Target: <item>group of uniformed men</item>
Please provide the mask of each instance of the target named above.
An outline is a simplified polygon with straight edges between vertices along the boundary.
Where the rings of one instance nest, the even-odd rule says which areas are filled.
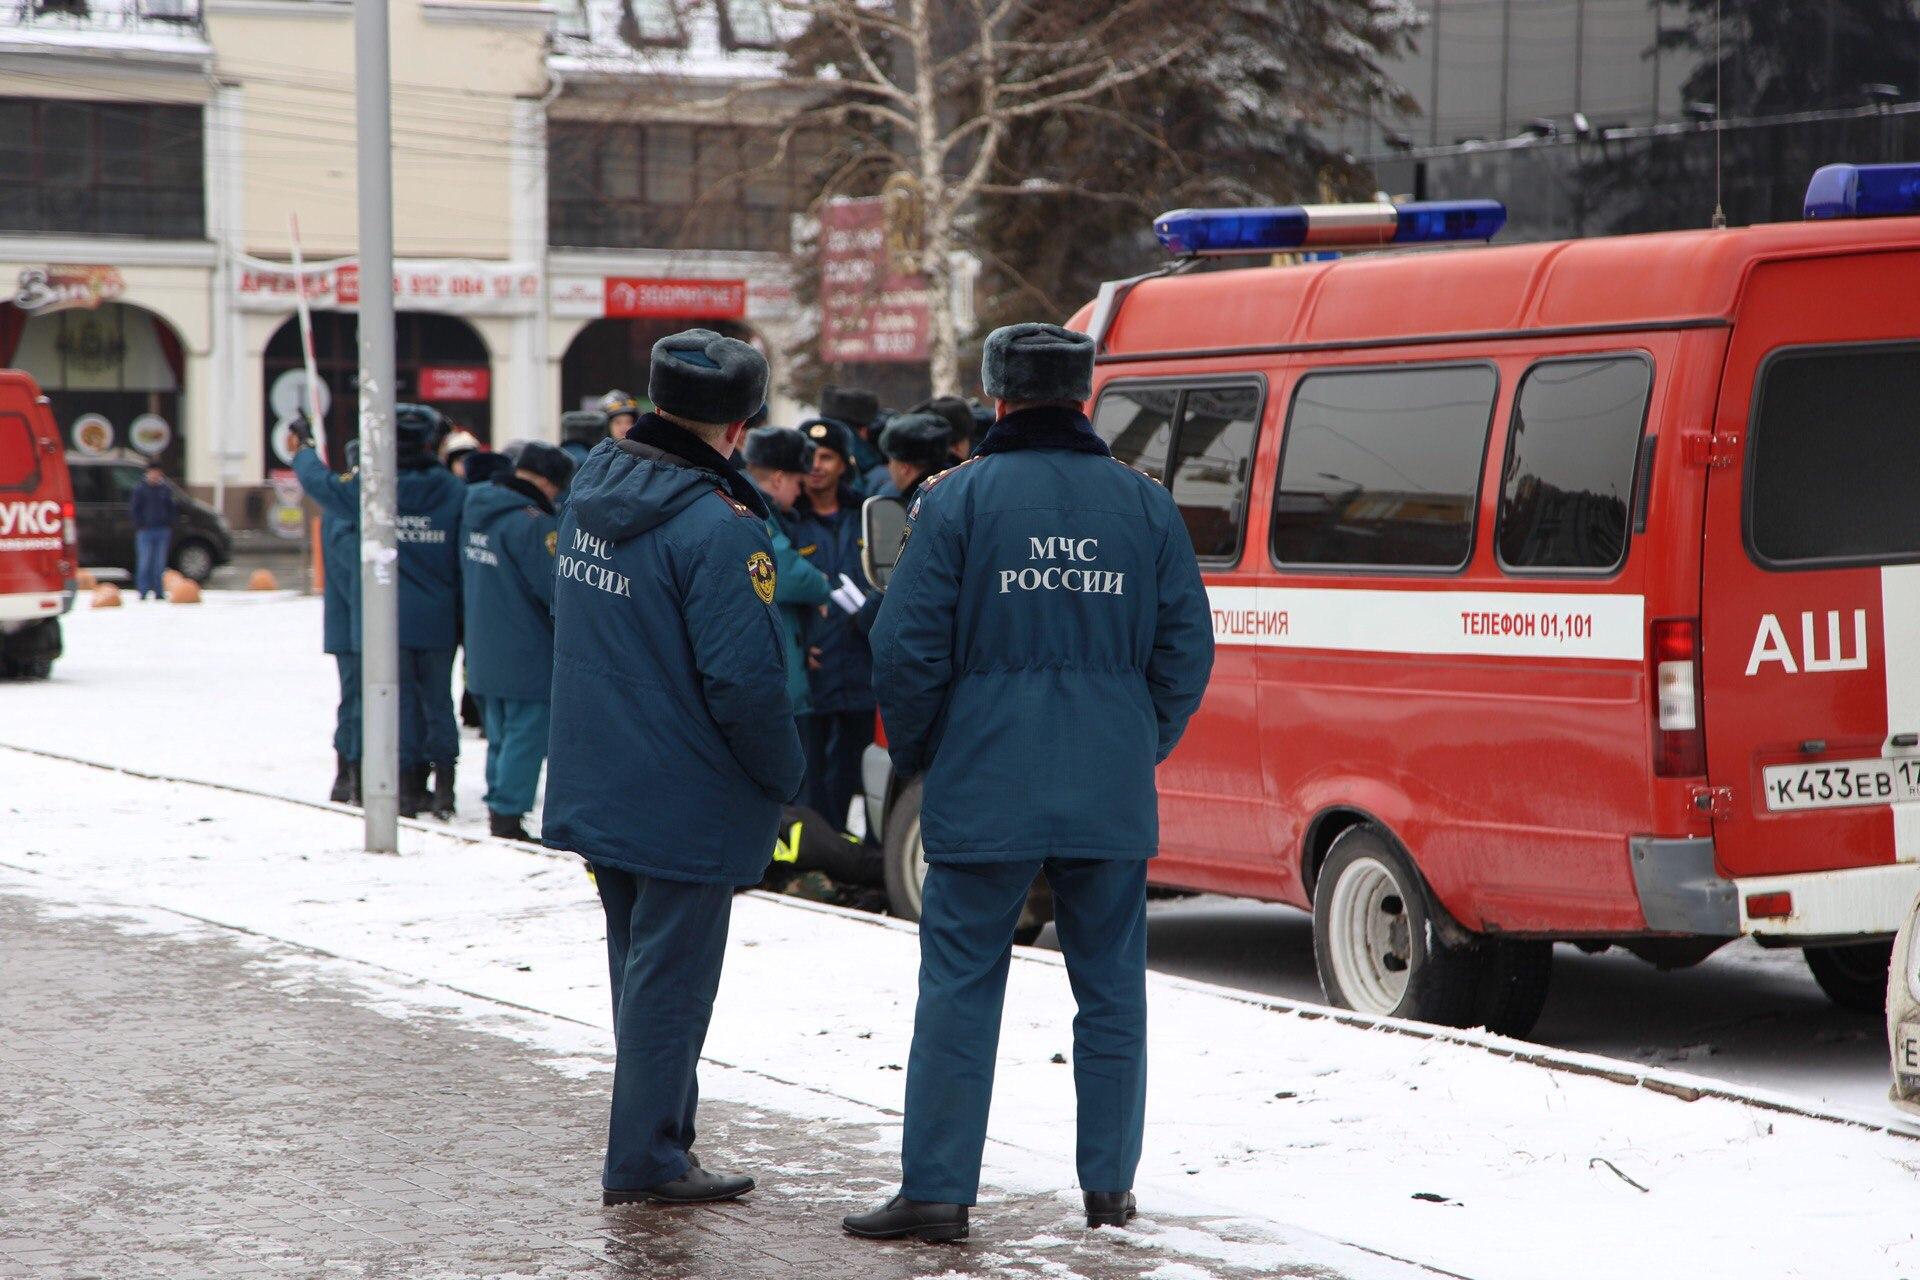
[[[1154,774],[1201,700],[1213,657],[1209,609],[1186,529],[1166,489],[1115,460],[1082,411],[1091,394],[1092,340],[1050,324],[996,329],[986,344],[981,383],[997,405],[991,429],[954,465],[963,401],[895,418],[872,453],[873,397],[837,390],[799,431],[751,427],[766,402],[767,363],[750,345],[700,329],[665,338],[652,350],[648,411],[586,454],[557,527],[550,769],[542,838],[590,862],[605,913],[616,1049],[602,1203],[709,1203],[752,1191],[753,1177],[706,1168],[696,1154],[697,1066],[717,992],[734,892],[762,881],[803,781],[820,813],[844,815],[877,697],[896,769],[925,778],[922,820],[926,857],[919,1000],[907,1077],[900,1194],[843,1225],[862,1238],[964,1239],[978,1186],[1009,948],[1033,878],[1049,877],[1060,940],[1076,999],[1074,1069],[1080,1104],[1078,1171],[1090,1227],[1131,1219],[1145,1104],[1145,865],[1158,846]],[[910,504],[898,566],[883,596],[859,575],[859,499],[881,477]]]

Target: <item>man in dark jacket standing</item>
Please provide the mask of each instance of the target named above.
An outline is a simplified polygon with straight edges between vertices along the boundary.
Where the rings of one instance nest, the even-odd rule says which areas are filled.
[[[601,441],[576,477],[560,529],[554,604],[555,648],[548,783],[542,833],[545,844],[577,852],[592,864],[606,916],[616,1051],[603,1202],[699,1203],[732,1199],[752,1189],[753,1178],[707,1171],[693,1157],[699,1060],[720,975],[733,893],[762,879],[783,805],[800,789],[802,760],[788,701],[774,562],[764,500],[732,461],[749,417],[765,401],[766,360],[745,343],[698,328],[663,339],[653,348],[649,392],[656,411],[640,416],[624,438]]]
[[[995,330],[985,345],[982,383],[1001,413],[972,460],[926,482],[912,505],[901,555],[872,633],[876,685],[894,767],[903,775],[925,774],[922,825],[928,866],[923,897],[919,999],[906,1085],[902,1191],[883,1208],[844,1220],[850,1233],[873,1238],[962,1239],[976,1198],[1011,939],[1034,876],[1045,873],[1053,891],[1058,935],[1075,995],[1074,1064],[1079,1110],[1077,1161],[1089,1226],[1121,1224],[1135,1213],[1131,1188],[1142,1141],[1145,1094],[1146,863],[1158,848],[1155,766],[1173,750],[1205,691],[1213,650],[1208,602],[1182,517],[1164,487],[1113,459],[1080,408],[1090,398],[1094,348],[1088,336],[1052,325],[1024,324]]]
[[[336,777],[329,797],[334,803],[361,804],[360,764],[362,737],[361,684],[359,617],[359,543],[357,522],[349,522],[322,505],[321,530],[324,581],[323,598],[323,650],[335,657],[339,689],[334,742],[336,753]],[[352,482],[357,472],[357,440],[345,446],[347,468],[339,479]]]
[[[136,557],[135,583],[141,600],[163,595],[162,579],[170,546],[172,528],[176,514],[176,500],[161,468],[157,464],[146,467],[142,483],[134,487],[129,497],[130,516],[135,531]]]
[[[926,480],[953,465],[951,428],[943,418],[930,412],[915,411],[897,416],[890,420],[881,437],[881,448],[886,457],[887,478],[884,486],[875,490],[872,496],[893,497],[909,503]]]
[[[534,441],[523,449],[515,469],[469,489],[462,518],[464,545],[463,581],[467,686],[481,702],[487,735],[486,797],[492,836],[528,840],[522,819],[531,810],[548,745],[553,656],[552,602],[557,549],[556,503],[572,479],[575,463],[560,447]]]

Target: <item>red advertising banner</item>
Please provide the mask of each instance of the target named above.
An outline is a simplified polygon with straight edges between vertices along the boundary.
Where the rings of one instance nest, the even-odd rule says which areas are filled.
[[[419,371],[417,394],[423,401],[476,402],[488,400],[490,392],[490,370],[485,367],[447,367],[423,366]]]
[[[885,200],[874,198],[830,201],[821,211],[820,256],[821,358],[827,362],[924,362],[928,359],[931,327],[930,297],[924,277],[895,272],[887,245]]]
[[[746,314],[747,283],[743,280],[607,277],[604,281],[604,316],[613,318],[670,317],[717,319],[739,319]]]

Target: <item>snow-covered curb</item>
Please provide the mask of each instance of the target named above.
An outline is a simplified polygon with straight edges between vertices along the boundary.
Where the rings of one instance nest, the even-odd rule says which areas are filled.
[[[1564,1053],[1553,1057],[1672,1088],[1623,1088],[1613,1080],[1520,1060],[1532,1047],[1404,1024],[1356,1023],[1320,1009],[1158,976],[1152,978],[1153,1072],[1143,1189],[1149,1204],[1290,1224],[1483,1279],[1651,1275],[1865,1277],[1912,1274],[1920,1260],[1912,1223],[1920,1222],[1920,1155],[1906,1138],[1759,1107],[1708,1081]],[[505,845],[410,828],[398,859],[360,854],[358,816],[194,785],[139,779],[8,750],[1,753],[0,884],[104,910],[158,908],[287,942],[485,1001],[538,1012],[521,1032],[578,1066],[585,1028],[604,1025],[606,1001],[597,904],[578,865]],[[912,932],[895,924],[749,895],[740,899],[709,1054],[741,1070],[715,1073],[713,1093],[815,1116],[884,1121],[899,1109],[917,958]],[[1068,1184],[1071,1136],[1070,994],[1056,957],[1024,952],[1009,981],[990,1178],[1014,1190]],[[550,1044],[539,1027],[568,1027]],[[784,1103],[754,1091],[779,1086]]]

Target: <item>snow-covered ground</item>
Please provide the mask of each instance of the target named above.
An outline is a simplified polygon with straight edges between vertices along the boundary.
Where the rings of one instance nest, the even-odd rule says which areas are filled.
[[[1393,1271],[1313,1241],[1307,1231],[1485,1280],[1624,1276],[1888,1278],[1920,1273],[1920,1141],[1672,1088],[1689,1077],[1660,1075],[1665,1092],[1503,1057],[1512,1042],[1437,1038],[1322,1019],[1309,1007],[1156,974],[1152,986],[1153,1069],[1141,1197],[1146,1206],[1273,1223],[1273,1263],[1315,1257],[1356,1274]],[[358,816],[0,751],[0,889],[145,919],[210,921],[294,943],[392,976],[391,1001],[471,999],[472,1017],[545,1046],[561,1065],[592,1066],[607,1008],[598,906],[577,863],[564,857],[410,827],[398,859],[360,854]],[[316,601],[215,595],[200,609],[160,606],[76,615],[53,682],[0,686],[0,740],[131,768],[307,797],[325,793],[333,675],[318,651]],[[911,930],[893,922],[749,894],[738,900],[726,975],[710,1041],[708,1091],[809,1116],[870,1120],[900,1107],[918,948]],[[1070,995],[1056,956],[1023,950],[1009,986],[988,1178],[1009,1189],[1071,1185],[1071,1134]],[[1208,1238],[1164,1242],[1204,1260]]]

